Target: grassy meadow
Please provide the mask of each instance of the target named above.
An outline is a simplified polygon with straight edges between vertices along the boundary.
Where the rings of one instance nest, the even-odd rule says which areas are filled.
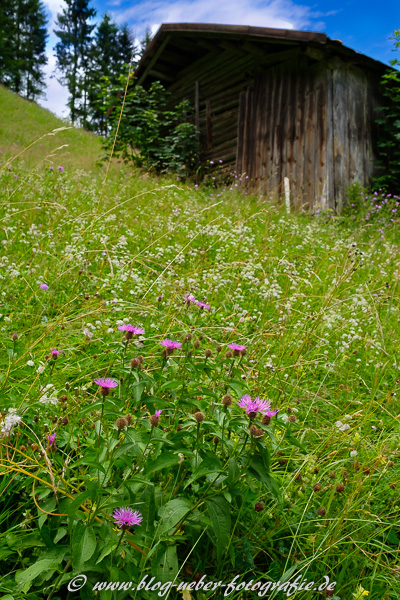
[[[236,192],[235,181],[223,190],[147,175],[116,161],[100,164],[101,144],[94,136],[68,127],[48,112],[0,87],[0,247],[0,600],[143,599],[278,599],[395,600],[400,597],[399,334],[399,237],[395,217],[365,219],[320,212],[287,215],[278,200]],[[182,587],[205,576],[207,582],[223,582],[217,589]],[[124,507],[129,514],[124,526],[114,513]],[[317,589],[327,578],[336,585]],[[301,575],[303,588],[290,586]],[[222,587],[236,578],[237,589]]]

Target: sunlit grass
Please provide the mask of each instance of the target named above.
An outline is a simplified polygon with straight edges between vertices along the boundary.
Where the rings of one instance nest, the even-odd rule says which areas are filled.
[[[200,434],[192,413],[200,409],[207,415],[202,445],[229,459],[212,440],[217,433],[224,440],[221,399],[228,389],[234,398],[232,415],[241,415],[236,403],[243,393],[268,399],[280,411],[264,444],[271,452],[271,473],[279,486],[282,502],[261,482],[250,480],[230,505],[235,519],[226,552],[215,553],[213,537],[203,533],[209,524],[193,487],[194,518],[169,541],[177,544],[181,578],[205,572],[209,580],[230,580],[235,576],[277,580],[294,567],[310,580],[320,581],[324,575],[337,582],[334,598],[350,600],[360,584],[374,600],[399,598],[398,406],[399,370],[398,236],[394,228],[382,238],[378,227],[353,225],[330,215],[286,215],[277,202],[229,191],[220,194],[172,179],[158,180],[114,163],[104,185],[104,169],[95,166],[99,145],[93,137],[74,130],[43,138],[43,147],[33,146],[24,165],[19,161],[3,168],[0,177],[1,292],[0,303],[1,382],[0,403],[4,418],[7,410],[15,407],[29,428],[22,427],[1,446],[0,493],[5,508],[1,523],[2,559],[0,590],[16,598],[46,598],[67,561],[62,564],[53,582],[37,579],[29,590],[15,587],[15,572],[29,568],[49,547],[55,529],[65,527],[56,514],[70,510],[66,499],[60,510],[53,493],[73,498],[84,489],[89,466],[79,465],[80,447],[93,451],[103,408],[93,379],[110,375],[120,382],[113,407],[106,405],[108,444],[119,436],[113,422],[126,410],[136,410],[134,433],[146,442],[149,413],[163,406],[162,426],[168,431],[158,434],[181,448],[175,439],[176,415],[194,441]],[[48,116],[31,136],[26,127],[32,117],[27,109],[26,115],[3,128],[0,139],[1,165],[5,165],[16,141],[16,152],[61,124]],[[157,485],[172,499],[184,484],[183,471],[162,470]],[[190,348],[163,364],[159,341],[165,338],[182,341],[191,332]],[[60,438],[60,453],[47,456],[53,462],[54,482],[37,446],[54,430]],[[143,343],[123,345],[118,325],[124,322],[144,327]],[[82,510],[92,522],[107,519],[112,503],[97,512],[86,498]],[[231,341],[246,346],[247,354],[234,364],[224,356]],[[229,453],[242,455],[240,447],[255,448],[233,428]],[[75,470],[64,478],[62,451],[79,459]],[[157,541],[157,532],[141,539],[140,552],[150,553]],[[184,302],[187,293],[212,306],[210,312]],[[68,153],[41,161],[52,149],[68,141]],[[137,551],[137,569],[146,574],[151,564]],[[112,462],[103,473],[96,471],[100,487],[113,472]],[[129,360],[142,354],[143,367],[130,371]],[[0,89],[1,102],[13,103],[9,92]],[[147,405],[140,400],[143,380],[146,384]],[[98,579],[113,580],[108,566]],[[55,361],[51,357],[51,347],[63,352]],[[300,592],[294,597],[308,599],[310,592]],[[35,540],[35,551],[30,550],[29,535]],[[194,538],[198,552],[188,552]],[[59,584],[70,580],[69,569]],[[258,501],[264,510],[253,510]],[[134,454],[134,461],[147,462]]]

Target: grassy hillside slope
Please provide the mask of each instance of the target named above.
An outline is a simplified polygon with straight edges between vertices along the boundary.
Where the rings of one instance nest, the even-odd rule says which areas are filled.
[[[41,107],[34,102],[27,101],[0,84],[0,149],[7,158],[16,156],[21,150],[25,150],[33,142],[38,141],[32,148],[24,152],[19,159],[19,163],[23,162],[28,167],[33,167],[43,159],[47,165],[62,166],[80,165],[82,169],[92,168],[100,152],[100,140],[95,135],[76,128],[71,128],[70,124],[59,119],[49,111]],[[53,135],[49,135],[54,130],[63,127],[70,129],[59,131]],[[65,146],[58,150],[59,146]]]
[[[99,582],[132,582],[132,590],[102,590],[99,598],[155,600],[162,589],[206,576],[206,582],[243,585],[227,596],[235,600],[255,600],[270,592],[269,598],[356,600],[396,600],[400,597],[399,558],[399,393],[399,287],[400,259],[396,222],[384,229],[380,214],[357,226],[329,213],[289,215],[267,198],[248,196],[232,190],[203,189],[172,179],[155,179],[114,163],[105,182],[105,168],[94,167],[99,140],[81,131],[62,132],[30,150],[26,163],[5,168],[4,154],[0,156],[0,590],[10,600],[58,600],[78,596],[69,582],[84,572],[88,584],[77,593],[84,600],[99,597],[90,590]],[[43,110],[1,89],[0,98],[10,117],[1,127],[0,150],[12,153],[61,123]],[[50,162],[41,162],[53,145],[68,140],[71,146]],[[184,595],[199,600],[223,598],[222,592],[194,592]],[[144,577],[157,587],[133,591]],[[306,579],[302,591],[290,586],[297,577]],[[114,511],[126,507],[126,523]],[[270,586],[279,580],[287,587],[278,591]],[[376,213],[388,210],[375,198]],[[173,589],[169,598],[182,597]]]

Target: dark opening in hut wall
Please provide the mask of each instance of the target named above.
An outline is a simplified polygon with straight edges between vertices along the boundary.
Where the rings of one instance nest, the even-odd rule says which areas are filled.
[[[239,107],[239,96],[241,91],[246,88],[253,79],[254,63],[253,57],[247,53],[243,54],[232,49],[220,47],[214,43],[214,50],[210,50],[206,55],[199,58],[187,68],[179,72],[174,82],[168,88],[178,100],[183,97],[189,98],[193,104],[198,106],[198,123],[202,162],[223,160],[224,170],[234,169],[236,165],[237,139],[237,127]]]

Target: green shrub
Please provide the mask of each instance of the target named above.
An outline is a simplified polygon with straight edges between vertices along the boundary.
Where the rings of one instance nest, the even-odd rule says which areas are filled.
[[[159,173],[176,173],[181,176],[185,176],[194,171],[198,163],[198,139],[195,126],[190,120],[191,108],[189,100],[183,100],[171,108],[173,103],[171,96],[159,82],[154,82],[147,91],[141,85],[129,86],[126,97],[121,122],[120,120],[122,92],[126,84],[126,77],[120,76],[120,87],[113,89],[106,104],[109,113],[110,135],[103,141],[106,152],[110,154],[114,144],[115,135],[118,132],[113,155],[120,156],[125,160],[133,162],[136,166]],[[108,87],[108,82],[105,78],[103,85],[102,98]]]
[[[378,173],[373,182],[374,189],[381,188],[393,192],[397,192],[400,188],[400,76],[400,72],[390,68],[383,76],[381,82],[383,94],[386,104],[377,108],[380,112],[380,116],[376,121],[380,128],[378,144],[378,156],[377,169]],[[394,31],[395,47],[397,50],[400,46],[400,29]],[[399,59],[390,60],[390,64],[395,67],[400,65]]]

